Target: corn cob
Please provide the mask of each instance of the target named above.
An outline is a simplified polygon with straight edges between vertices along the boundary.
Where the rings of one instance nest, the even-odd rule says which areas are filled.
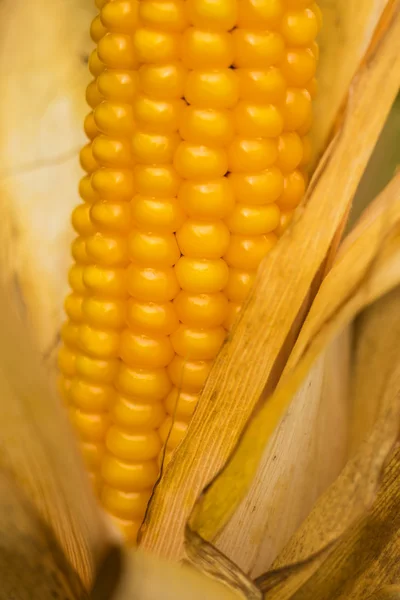
[[[100,12],[91,25],[91,37],[97,45],[88,64],[94,78],[87,88],[87,101],[92,110],[84,122],[89,143],[81,151],[81,164],[86,173],[80,184],[81,203],[71,218],[78,236],[71,247],[75,262],[68,277],[72,291],[65,303],[68,320],[62,331],[63,346],[59,356],[62,394],[66,397],[91,477],[103,504],[130,541],[134,540],[158,472],[158,460],[163,443],[170,454],[182,438],[211,365],[253,282],[258,265],[286,227],[306,185],[304,170],[309,156],[308,131],[311,125],[311,99],[315,92],[315,71],[318,51],[314,40],[320,24],[319,7],[307,0],[95,0]]]

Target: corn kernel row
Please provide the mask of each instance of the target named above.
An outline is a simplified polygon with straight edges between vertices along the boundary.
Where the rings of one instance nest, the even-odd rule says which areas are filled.
[[[81,151],[81,164],[87,174],[80,183],[80,194],[84,202],[73,213],[73,224],[78,236],[71,249],[75,263],[70,272],[71,293],[66,300],[67,323],[64,327],[60,363],[63,393],[67,396],[85,458],[103,503],[130,540],[134,539],[158,472],[157,460],[164,442],[169,454],[182,439],[211,365],[252,284],[259,263],[287,225],[305,189],[304,167],[310,154],[307,133],[311,124],[311,98],[315,91],[316,46],[314,40],[321,19],[316,5],[306,0],[96,0],[100,12],[91,25],[91,35],[97,46],[90,57],[89,67],[94,79],[87,89],[87,101],[92,110],[84,122],[89,143]]]

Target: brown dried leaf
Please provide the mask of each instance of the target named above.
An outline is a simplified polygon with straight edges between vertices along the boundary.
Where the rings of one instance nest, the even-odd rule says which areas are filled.
[[[235,328],[215,362],[187,434],[156,488],[146,517],[141,539],[143,547],[166,556],[181,557],[183,548],[184,525],[199,493],[225,464],[262,393],[267,395],[275,386],[300,324],[301,314],[310,302],[310,288],[315,282],[338,232],[342,227],[356,188],[399,87],[400,74],[400,28],[399,3],[383,39],[355,80],[349,101],[346,118],[340,131],[311,183],[310,190],[291,227],[261,265],[256,283]],[[215,536],[222,527],[218,517],[208,524],[206,538]],[[255,468],[245,473],[241,472],[242,482],[241,491],[249,487]],[[267,441],[264,437],[255,455],[256,465]],[[230,504],[236,507],[240,499],[235,494]],[[387,77],[390,70],[395,76]],[[169,526],[174,522],[174,532]]]

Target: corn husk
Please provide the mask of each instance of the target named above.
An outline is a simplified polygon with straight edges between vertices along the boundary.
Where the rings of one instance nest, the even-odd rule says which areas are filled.
[[[15,486],[32,506],[31,511],[51,529],[56,540],[55,546],[59,545],[85,585],[90,587],[95,577],[98,564],[111,545],[120,540],[108,525],[94,498],[68,423],[65,409],[55,395],[51,393],[44,366],[31,341],[30,332],[18,314],[18,293],[5,275],[0,270],[0,329],[1,333],[0,356],[0,475],[5,474],[10,482],[11,492]],[[0,513],[8,515],[7,503],[11,502],[6,494],[0,493]],[[25,529],[17,514],[15,518],[19,527]],[[38,543],[35,551],[41,551]],[[30,535],[27,529],[26,536]]]
[[[386,409],[383,401],[385,388],[392,369],[398,358],[398,344],[400,337],[400,290],[396,289],[384,297],[380,302],[373,305],[360,316],[356,323],[355,332],[355,350],[351,394],[350,447],[351,453],[355,452],[362,441],[367,437],[380,414]]]
[[[187,436],[157,487],[143,528],[142,547],[153,552],[180,559],[184,543],[191,566],[173,565],[142,552],[120,552],[118,538],[98,508],[86,480],[66,419],[49,387],[51,381],[45,367],[52,367],[60,327],[71,236],[69,213],[77,201],[76,186],[79,175],[76,154],[83,141],[81,125],[85,110],[82,90],[88,77],[84,62],[89,50],[86,28],[93,12],[89,2],[40,0],[31,7],[19,0],[1,3],[4,93],[0,105],[2,166],[1,199],[4,218],[0,224],[2,288],[0,359],[0,419],[0,484],[5,491],[0,510],[16,510],[12,520],[0,520],[1,535],[6,531],[6,552],[0,550],[0,574],[14,575],[14,597],[31,599],[32,573],[43,583],[41,599],[55,591],[48,583],[56,572],[60,584],[56,591],[71,599],[84,597],[94,582],[92,599],[225,598],[367,598],[396,598],[398,543],[398,456],[393,450],[398,433],[398,365],[394,349],[394,336],[384,334],[398,318],[395,304],[399,282],[399,181],[398,176],[373,205],[335,256],[354,194],[399,87],[400,47],[399,1],[321,1],[326,24],[321,39],[320,91],[314,128],[315,161],[336,133],[314,176],[308,194],[291,227],[262,266],[255,289],[217,362]],[[385,367],[374,387],[364,385],[367,370]],[[360,314],[354,334],[355,362],[351,351],[352,321]],[[15,555],[19,553],[32,568],[22,572]],[[370,407],[363,422],[357,418],[363,405]],[[367,351],[370,336],[380,351]],[[350,439],[352,459],[347,463],[347,444]],[[314,510],[292,538],[319,497]],[[381,357],[391,347],[389,362]],[[28,535],[35,543],[22,545]],[[386,544],[371,544],[376,537]]]
[[[375,30],[387,6],[393,3],[382,0],[370,0],[361,2],[357,0],[337,0],[333,2],[322,0],[320,4],[323,15],[324,25],[319,41],[320,47],[320,58],[317,76],[318,80],[318,95],[316,99],[314,109],[315,117],[311,135],[315,149],[314,156],[314,163],[318,160],[322,151],[326,146],[340,118],[340,114],[346,103],[346,98],[351,81],[358,69],[360,64],[368,50]]]
[[[83,119],[88,110],[85,101],[84,89],[90,78],[87,66],[87,58],[92,46],[88,34],[88,25],[95,12],[94,4],[89,0],[48,1],[3,0],[0,4],[0,28],[2,42],[0,56],[0,81],[2,92],[0,107],[0,152],[1,158],[0,183],[1,213],[8,216],[2,227],[8,227],[10,246],[1,250],[8,254],[1,268],[6,269],[20,298],[20,306],[32,326],[37,346],[46,359],[52,359],[57,346],[60,327],[63,318],[63,302],[68,290],[66,274],[71,261],[69,248],[73,237],[70,216],[73,208],[78,202],[78,182],[81,175],[78,158],[79,151],[85,142],[83,131]]]
[[[250,489],[227,525],[216,538],[216,546],[253,577],[257,576],[270,566],[285,544],[307,516],[321,493],[337,478],[347,461],[348,447],[349,400],[348,396],[351,329],[347,328],[330,344],[325,352],[318,358],[295,395],[281,425],[266,447]]]
[[[58,545],[51,531],[39,517],[28,500],[23,494],[10,475],[0,472],[0,532],[1,536],[0,553],[0,579],[1,583],[0,598],[6,600],[13,598],[20,600],[41,600],[52,597],[68,600],[80,599],[85,600],[88,596],[77,574],[73,569]]]

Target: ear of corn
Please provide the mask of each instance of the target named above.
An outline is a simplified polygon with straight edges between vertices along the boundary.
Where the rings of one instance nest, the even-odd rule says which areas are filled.
[[[310,154],[307,134],[311,125],[311,103],[318,50],[314,41],[320,25],[318,6],[308,0],[109,0],[96,0],[100,12],[92,24],[90,33],[97,45],[88,63],[94,79],[87,88],[87,101],[92,110],[84,121],[89,143],[81,150],[81,164],[86,174],[79,185],[82,202],[75,210],[71,219],[78,236],[71,247],[74,263],[69,274],[71,292],[65,303],[68,320],[62,330],[63,346],[59,355],[62,394],[66,397],[91,477],[103,503],[130,541],[134,540],[158,472],[159,457],[164,443],[169,454],[181,441],[210,367],[252,284],[259,263],[287,225],[307,186],[304,169]]]

